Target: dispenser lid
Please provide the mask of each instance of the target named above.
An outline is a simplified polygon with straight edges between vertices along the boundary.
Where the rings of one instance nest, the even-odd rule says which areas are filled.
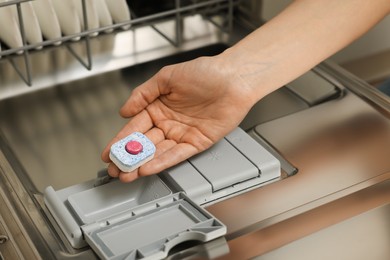
[[[183,193],[177,193],[163,199],[153,202],[148,203],[137,209],[125,216],[118,216],[102,222],[81,227],[85,238],[87,242],[100,257],[104,259],[161,259],[167,256],[171,248],[185,241],[196,240],[202,242],[209,241],[218,237],[223,236],[226,232],[226,227],[219,221],[202,208],[194,203]]]
[[[160,259],[167,256],[171,248],[183,242],[193,240],[205,242],[224,235],[226,231],[225,225],[195,203],[182,192],[174,193],[166,186],[157,175],[145,177],[128,184],[122,183],[117,180],[110,180],[106,183],[93,181],[82,183],[57,191],[50,187],[45,190],[45,203],[50,212],[67,239],[74,248],[80,248],[88,245],[103,259]]]

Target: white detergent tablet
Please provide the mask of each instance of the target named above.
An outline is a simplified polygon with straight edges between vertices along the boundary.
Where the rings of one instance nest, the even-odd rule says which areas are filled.
[[[156,148],[152,141],[149,140],[146,136],[139,132],[135,132],[130,135],[120,140],[112,145],[111,147],[109,156],[112,161],[121,171],[126,172],[131,172],[152,159],[156,150]]]

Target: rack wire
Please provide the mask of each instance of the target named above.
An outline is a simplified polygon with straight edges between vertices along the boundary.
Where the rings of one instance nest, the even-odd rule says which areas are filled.
[[[26,36],[26,29],[23,22],[24,17],[21,6],[23,3],[37,0],[12,0],[0,3],[0,8],[8,6],[16,6],[17,14],[19,21],[19,27],[22,40],[23,46],[18,48],[11,48],[0,50],[0,57],[8,60],[21,79],[25,82],[27,86],[32,86],[33,82],[31,70],[31,61],[30,54],[48,48],[56,48],[55,43],[61,42],[61,45],[65,45],[67,49],[76,60],[87,70],[91,70],[93,66],[93,58],[91,54],[91,48],[90,39],[91,35],[98,34],[115,33],[126,30],[134,30],[143,26],[149,26],[175,47],[181,47],[183,36],[183,18],[190,15],[199,14],[209,21],[222,31],[228,33],[232,31],[233,21],[233,12],[234,8],[241,0],[171,0],[173,4],[172,8],[145,15],[140,16],[130,8],[131,18],[130,20],[107,26],[91,29],[88,28],[88,20],[86,0],[80,0],[82,5],[82,16],[84,27],[80,33],[63,36],[57,39],[45,40],[41,42],[33,44],[27,43]],[[157,28],[156,24],[160,23],[169,20],[175,20],[175,34],[173,38],[169,36]],[[83,42],[86,53],[86,58],[81,57],[72,47],[70,43],[74,42],[74,38],[79,38]],[[213,15],[224,13],[224,22],[220,22],[213,20]],[[23,66],[18,66],[14,60],[15,57],[19,57],[23,55]],[[4,43],[0,46],[4,47]]]

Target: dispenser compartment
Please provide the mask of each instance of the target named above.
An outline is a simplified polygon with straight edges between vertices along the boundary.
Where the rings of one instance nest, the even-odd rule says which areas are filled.
[[[171,185],[176,189],[184,192],[197,203],[201,205],[213,203],[225,198],[245,192],[280,179],[281,175],[280,162],[267,150],[243,130],[241,128],[237,128],[222,140],[207,150],[167,170],[161,174],[167,184]]]
[[[205,242],[224,235],[226,231],[225,225],[208,213],[202,206],[233,196],[280,179],[281,170],[279,161],[269,152],[242,129],[238,128],[207,150],[159,174],[140,178],[130,183],[123,183],[108,176],[106,171],[99,172],[97,178],[56,191],[50,186],[45,189],[44,197],[46,206],[68,241],[75,248],[81,248],[89,245],[102,259],[138,259],[142,258],[159,259],[167,256],[171,248],[180,243],[191,240]]]
[[[157,175],[141,178],[131,183],[122,183],[116,179],[111,179],[107,182],[96,186],[96,179],[75,185],[56,191],[50,186],[45,189],[45,203],[55,222],[59,226],[69,243],[75,248],[81,248],[89,245],[102,259],[138,259],[142,258],[159,259],[166,257],[170,249],[183,242],[192,240],[206,242],[224,235],[226,231],[226,226],[189,198],[184,193],[180,192],[174,194]]]

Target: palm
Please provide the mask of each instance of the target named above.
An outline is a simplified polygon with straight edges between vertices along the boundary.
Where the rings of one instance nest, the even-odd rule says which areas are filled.
[[[154,159],[137,170],[136,174],[119,174],[119,170],[110,164],[110,175],[118,175],[124,181],[131,181],[139,176],[157,173],[191,156],[208,148],[238,125],[250,108],[248,102],[243,100],[248,98],[244,91],[237,91],[236,86],[238,82],[230,77],[219,67],[211,66],[210,58],[202,58],[193,61],[167,67],[162,70],[151,79],[136,89],[121,110],[122,117],[133,117],[126,126],[122,129],[111,143],[135,131],[144,132],[156,145],[157,151]],[[108,160],[108,146],[103,154],[103,159]]]

